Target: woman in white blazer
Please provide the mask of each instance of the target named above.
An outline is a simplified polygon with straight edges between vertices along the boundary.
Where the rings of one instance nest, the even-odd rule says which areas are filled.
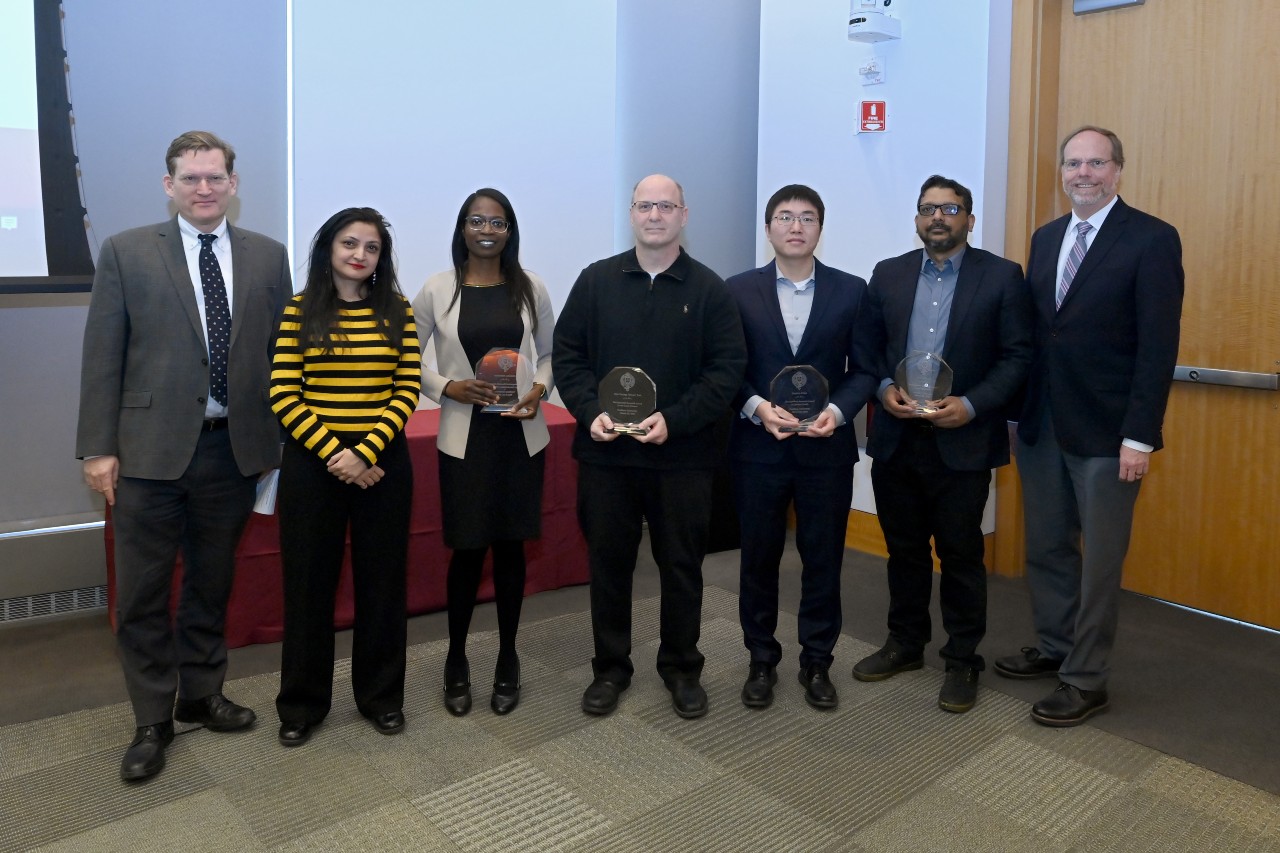
[[[456,716],[467,713],[471,706],[470,675],[465,646],[486,552],[493,551],[493,577],[501,641],[490,706],[497,715],[511,712],[520,698],[520,668],[515,644],[525,584],[524,540],[539,538],[544,460],[549,434],[539,405],[552,388],[551,357],[554,316],[545,284],[519,265],[519,225],[509,200],[500,191],[484,187],[468,197],[459,211],[452,242],[453,269],[430,277],[412,304],[424,354],[430,337],[435,343],[436,368],[423,364],[423,393],[440,404],[439,461],[444,541],[454,551],[448,569],[447,588],[450,643],[444,671],[445,707]],[[476,379],[475,364],[494,348],[517,349],[526,366],[533,367],[533,383],[507,413],[483,412],[483,407],[499,399],[494,384]]]

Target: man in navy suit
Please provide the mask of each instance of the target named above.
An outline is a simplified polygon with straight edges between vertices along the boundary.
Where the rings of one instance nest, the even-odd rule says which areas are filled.
[[[869,336],[878,354],[880,410],[869,427],[868,454],[874,458],[871,474],[878,516],[889,555],[887,570],[890,599],[886,645],[854,666],[854,678],[875,682],[923,665],[923,649],[932,637],[929,607],[933,581],[933,542],[941,565],[940,606],[947,641],[940,651],[947,670],[937,703],[945,711],[964,713],[976,704],[978,676],[985,664],[977,649],[986,631],[986,578],[982,524],[992,469],[1010,461],[1007,421],[1012,403],[1022,389],[1031,356],[1031,307],[1019,265],[966,243],[975,221],[971,191],[953,180],[934,174],[920,187],[915,224],[924,247],[876,264],[868,292]],[[898,363],[912,352],[937,353],[953,372],[953,386],[939,400],[913,400],[893,380]]]
[[[1150,469],[1151,454],[1162,446],[1161,428],[1177,356],[1184,282],[1179,234],[1170,224],[1128,206],[1116,193],[1125,160],[1120,139],[1110,130],[1087,125],[1067,135],[1060,148],[1062,184],[1073,211],[1034,232],[1028,264],[1028,279],[1034,302],[1035,352],[1018,430],[1018,461],[1024,497],[1028,569],[1037,644],[995,662],[999,675],[1022,679],[1058,676],[1058,688],[1031,708],[1032,719],[1049,726],[1074,726],[1107,708],[1108,658],[1115,639],[1121,578],[1140,482]]]
[[[750,708],[770,705],[782,650],[774,635],[777,623],[779,563],[785,545],[788,506],[795,501],[797,547],[803,563],[798,628],[801,647],[799,677],[809,704],[818,709],[834,708],[839,700],[828,674],[841,625],[840,576],[858,447],[852,421],[874,390],[875,380],[859,347],[854,325],[865,299],[866,281],[818,262],[814,256],[826,212],[818,193],[805,185],[788,185],[769,198],[764,217],[766,235],[775,252],[776,261],[730,278],[727,284],[738,306],[747,343],[748,361],[744,381],[733,402],[739,414],[732,426],[730,441],[735,496],[741,525],[740,617],[751,662],[741,701]],[[811,365],[821,373],[829,387],[829,404],[803,429],[800,417],[770,401],[770,382],[789,365]]]

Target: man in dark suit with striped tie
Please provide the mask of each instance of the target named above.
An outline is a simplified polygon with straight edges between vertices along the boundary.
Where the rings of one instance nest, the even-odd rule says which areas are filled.
[[[1073,210],[1033,234],[1027,276],[1034,303],[1035,353],[1018,430],[1018,464],[1023,488],[1029,584],[1038,642],[995,662],[996,673],[1011,678],[1058,677],[1058,688],[1031,708],[1032,719],[1049,726],[1075,726],[1108,707],[1109,658],[1116,631],[1121,578],[1139,486],[1149,472],[1152,453],[1162,446],[1161,428],[1177,356],[1184,281],[1179,234],[1171,225],[1127,205],[1116,193],[1125,160],[1119,137],[1109,130],[1087,125],[1068,134],[1059,149],[1062,184]]]
[[[238,185],[232,147],[209,132],[191,131],[176,138],[168,148],[163,186],[178,210],[173,220],[116,234],[101,246],[84,338],[77,451],[87,484],[111,504],[115,538],[117,643],[138,728],[121,765],[121,778],[138,781],[162,770],[175,719],[229,732],[252,725],[256,714],[221,695],[227,660],[223,629],[234,569],[235,549],[250,512],[259,475],[279,465],[281,432],[268,403],[271,339],[276,318],[292,289],[285,247],[268,237],[229,226],[225,214]],[[180,595],[174,617],[169,607],[175,559],[180,549],[184,560]]]

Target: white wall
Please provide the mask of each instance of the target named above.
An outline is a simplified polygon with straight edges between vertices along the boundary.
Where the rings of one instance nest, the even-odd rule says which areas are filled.
[[[363,25],[378,21],[376,40],[352,39],[352,6],[341,0],[295,2],[293,28],[295,225],[296,265],[303,268],[311,238],[325,218],[345,206],[369,205],[378,208],[393,226],[402,287],[411,299],[429,275],[452,267],[450,245],[459,206],[474,189],[492,185],[510,197],[520,222],[522,263],[543,277],[558,307],[584,264],[613,253],[614,108],[616,20],[614,4],[590,0],[491,0],[482,5],[388,1],[363,4],[358,16]]]
[[[621,0],[618,5],[617,147],[619,154],[616,181],[616,244],[618,252],[635,244],[627,212],[635,182],[652,173],[666,173],[684,186],[690,216],[683,241],[688,252],[726,278],[753,266],[757,108],[756,82],[759,66],[760,0]]]
[[[849,0],[762,0],[757,208],[781,185],[804,182],[818,190],[828,210],[819,255],[829,264],[868,278],[876,262],[920,246],[914,230],[914,207],[922,181],[934,172],[956,179],[974,191],[977,222],[971,244],[998,252],[1002,249],[1004,178],[1002,153],[1007,148],[1009,0],[958,3],[933,0],[898,0],[889,8],[902,22],[903,39],[871,45],[848,40]],[[855,134],[859,100],[886,100],[888,131],[880,134]],[[886,59],[886,83],[863,87],[857,70],[874,53]],[[988,63],[994,29],[1004,62]],[[765,260],[768,243],[757,225],[757,258]]]

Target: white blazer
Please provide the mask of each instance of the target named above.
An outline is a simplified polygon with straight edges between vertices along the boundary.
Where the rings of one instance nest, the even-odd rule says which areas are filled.
[[[455,272],[451,269],[430,277],[412,303],[420,342],[425,355],[427,338],[434,338],[437,370],[433,370],[424,362],[422,372],[422,391],[426,396],[440,404],[441,412],[438,447],[444,454],[464,459],[473,405],[459,403],[442,395],[448,380],[475,379],[475,373],[458,338],[458,318],[461,299],[451,307],[455,286]],[[532,273],[528,273],[533,286],[538,325],[536,336],[532,334],[532,322],[525,308],[520,308],[525,330],[520,345],[520,355],[536,365],[533,382],[542,383],[548,395],[553,387],[552,368],[552,347],[555,319],[548,292],[542,280]],[[535,417],[520,421],[530,457],[549,444],[549,434],[541,407]]]

